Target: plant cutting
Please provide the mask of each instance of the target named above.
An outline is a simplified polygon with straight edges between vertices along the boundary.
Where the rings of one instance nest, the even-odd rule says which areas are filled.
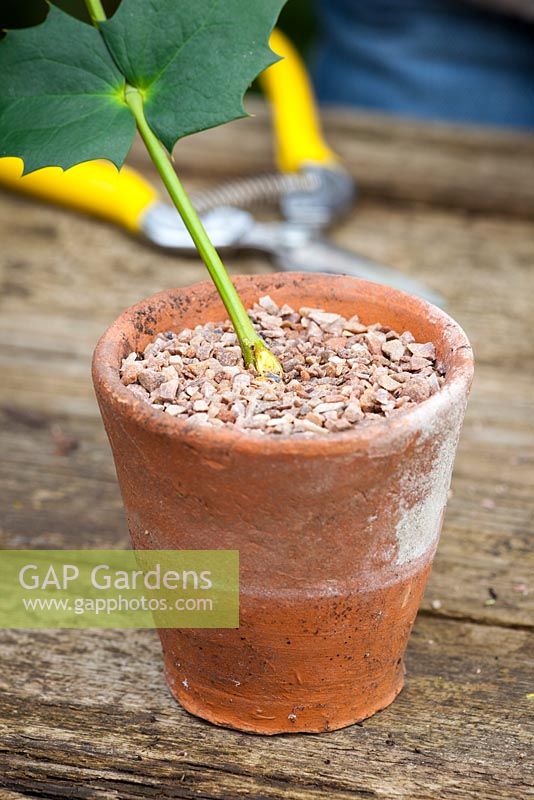
[[[246,115],[242,102],[244,93],[257,74],[278,59],[268,46],[268,38],[284,0],[259,0],[253,4],[238,0],[222,3],[204,1],[177,8],[174,0],[163,0],[149,6],[142,0],[124,0],[111,20],[107,20],[100,0],[85,0],[94,28],[51,6],[44,24],[26,30],[10,32],[0,49],[0,66],[11,79],[0,91],[0,156],[19,156],[24,161],[24,174],[48,166],[68,167],[94,159],[107,159],[120,168],[125,160],[137,128],[169,194],[213,280],[237,334],[246,366],[253,365],[261,375],[281,375],[281,366],[257,334],[228,275],[170,161],[170,154],[178,138]]]
[[[252,330],[239,329],[220,269],[201,233],[199,250],[218,280],[156,295],[125,311],[100,339],[94,354],[92,379],[113,452],[134,548],[143,549],[237,549],[240,553],[240,628],[234,629],[160,630],[170,691],[187,710],[215,723],[257,733],[329,731],[358,721],[387,706],[401,690],[404,678],[403,655],[435,554],[473,367],[471,348],[462,330],[450,317],[430,304],[387,287],[340,276],[289,274],[237,278],[234,290]],[[176,37],[182,36],[180,80],[184,110],[190,109],[187,91],[207,64],[194,53],[183,55],[199,24],[203,33],[212,30],[202,13],[219,14],[218,4],[198,4],[193,22],[164,2],[147,4],[141,25],[138,0],[125,0],[110,22],[90,3],[98,30],[89,28],[92,44],[105,40],[100,59],[111,57],[120,90],[104,101],[110,130],[118,130],[106,157],[117,147],[123,130],[133,134],[134,119],[193,234],[198,230],[160,142],[170,151],[177,131],[177,83],[157,83],[173,60]],[[217,54],[225,53],[225,76],[239,70],[236,41],[258,69],[257,38],[247,22],[246,4],[235,1],[219,12],[236,14],[218,29]],[[42,134],[35,133],[16,151],[17,133],[31,116],[13,96],[3,103],[3,153],[21,155],[32,169],[50,162],[53,134],[37,157]],[[194,124],[223,121],[214,110],[222,90],[208,87],[205,107]],[[31,63],[30,52],[43,54],[43,44],[23,53],[0,49],[0,65]],[[251,16],[255,24],[269,5],[262,42],[274,21],[274,4],[257,3]],[[163,28],[167,60],[150,40]],[[54,156],[64,168],[75,162],[55,149]],[[97,157],[93,145],[85,142],[84,158]],[[67,81],[62,90],[69,97],[73,87]],[[165,6],[168,13],[163,22],[157,11]],[[78,125],[79,107],[69,123]]]

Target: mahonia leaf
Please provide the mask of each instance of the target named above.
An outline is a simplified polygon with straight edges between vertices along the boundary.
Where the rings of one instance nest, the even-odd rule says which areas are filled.
[[[134,120],[124,101],[124,78],[111,56],[98,30],[51,6],[45,22],[32,28],[10,31],[0,45],[0,74],[4,76],[0,84],[0,156],[17,156],[23,159],[25,173],[51,164],[67,168],[80,162],[100,158],[108,159],[116,165],[121,166],[133,141],[135,130]]]
[[[279,58],[268,48],[268,38],[284,0],[123,0],[113,18],[96,28],[79,21],[51,5],[46,21],[32,28],[9,32],[0,45],[0,74],[10,77],[0,84],[0,156],[18,156],[23,159],[25,173],[53,164],[67,169],[76,163],[101,158],[121,166],[133,141],[136,125],[123,96],[126,82],[142,91],[147,120],[168,151],[183,136],[244,116],[243,95],[256,75]]]
[[[112,56],[129,83],[141,90],[145,99],[145,114],[151,127],[170,152],[178,138],[245,116],[243,97],[246,90],[258,73],[279,59],[268,47],[268,38],[285,0],[123,0],[112,18],[99,26]]]

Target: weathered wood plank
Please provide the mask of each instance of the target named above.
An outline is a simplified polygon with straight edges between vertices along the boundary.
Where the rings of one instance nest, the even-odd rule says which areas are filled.
[[[489,800],[527,797],[532,783],[528,692],[532,692],[532,548],[534,435],[532,275],[534,240],[531,223],[522,218],[534,212],[533,139],[335,114],[325,117],[330,138],[359,180],[363,197],[350,218],[333,232],[336,241],[419,277],[443,293],[473,342],[479,366],[458,457],[440,549],[409,650],[407,687],[392,707],[362,725],[326,736],[257,738],[219,730],[190,717],[171,701],[163,682],[159,649],[154,632],[117,631],[0,632],[0,800],[24,798],[257,798],[355,798]],[[97,413],[89,378],[90,353],[99,334],[121,309],[156,290],[205,278],[201,264],[149,249],[112,227],[0,193],[0,325],[1,547],[123,547],[128,538],[109,449]],[[270,134],[261,108],[257,118],[179,144],[176,162],[192,187],[220,178],[272,168]],[[270,268],[265,258],[249,255],[229,259],[232,272],[261,272]],[[151,171],[136,149],[132,159],[145,173]]]
[[[339,798],[360,797],[420,799],[528,797],[532,766],[528,756],[533,734],[528,724],[532,645],[525,632],[420,618],[409,647],[407,687],[390,708],[361,725],[323,736],[259,738],[218,729],[189,716],[169,698],[163,681],[158,643],[154,632],[102,631],[1,633],[0,650],[3,661],[10,664],[9,676],[3,675],[0,758],[4,785],[32,796],[62,798],[119,798],[126,800],[157,797],[252,798]]]

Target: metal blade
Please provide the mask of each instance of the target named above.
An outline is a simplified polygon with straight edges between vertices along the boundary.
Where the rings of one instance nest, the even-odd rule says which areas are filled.
[[[279,268],[290,271],[316,272],[351,275],[394,287],[422,297],[437,305],[444,306],[446,301],[439,294],[418,281],[392,268],[367,259],[330,243],[323,238],[314,236],[308,226],[287,222],[257,223],[251,214],[241,209],[230,207],[220,207],[200,216],[215,248],[254,249],[265,252],[273,256]],[[178,213],[169,205],[158,202],[149,207],[142,221],[142,231],[148,239],[159,246],[188,254],[195,254],[196,250],[188,232]]]
[[[280,268],[289,271],[317,272],[339,274],[344,274],[365,279],[393,287],[421,297],[436,305],[444,307],[446,301],[442,296],[419,281],[393,268],[362,257],[352,252],[336,246],[321,238],[311,238],[295,247],[278,247],[273,253]]]
[[[141,221],[141,227],[142,231],[149,241],[161,247],[192,254],[197,253],[194,244],[178,212],[171,206],[162,202],[155,202],[146,211]],[[222,207],[208,211],[200,216],[210,239],[216,248],[234,247],[254,224],[254,219],[249,213],[241,209],[229,207]]]

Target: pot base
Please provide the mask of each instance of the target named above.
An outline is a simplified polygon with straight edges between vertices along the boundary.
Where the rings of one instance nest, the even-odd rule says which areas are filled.
[[[389,706],[403,689],[405,672],[404,661],[400,663],[391,688],[380,697],[373,697],[373,706],[361,700],[353,702],[353,707],[342,703],[330,704],[324,703],[295,708],[292,713],[287,714],[288,706],[287,702],[282,708],[278,701],[261,710],[257,708],[258,703],[244,703],[240,697],[237,708],[233,708],[233,697],[227,696],[223,699],[206,697],[205,688],[201,689],[202,700],[191,686],[186,687],[177,682],[175,671],[165,666],[165,678],[170,691],[175,700],[189,713],[218,726],[258,735],[271,735],[293,733],[306,733],[313,734],[333,731],[344,728],[362,721]]]
[[[167,683],[178,702],[190,712],[215,724],[253,733],[268,734],[303,732],[316,733],[342,728],[371,716],[391,703],[401,690],[405,673],[403,656],[430,567],[426,564],[413,574],[386,586],[356,589],[338,584],[335,597],[327,591],[263,596],[259,593],[242,592],[240,599],[240,628],[233,629],[160,629]]]

